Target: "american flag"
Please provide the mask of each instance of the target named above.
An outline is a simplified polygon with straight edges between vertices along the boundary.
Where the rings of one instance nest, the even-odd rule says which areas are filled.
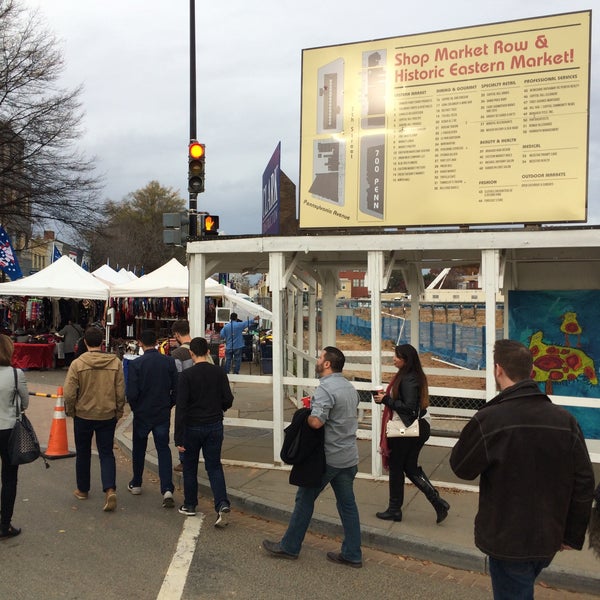
[[[0,225],[0,269],[13,280],[19,279],[23,277],[23,275],[17,259],[15,255],[7,233]]]

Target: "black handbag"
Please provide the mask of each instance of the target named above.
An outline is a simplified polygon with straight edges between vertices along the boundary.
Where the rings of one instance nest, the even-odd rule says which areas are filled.
[[[14,466],[30,463],[34,461],[42,455],[38,439],[33,427],[27,416],[21,410],[20,398],[18,392],[17,374],[15,368],[13,367],[15,382],[15,390],[13,398],[13,403],[16,407],[16,421],[9,438],[8,447],[9,462]],[[44,459],[47,468],[49,468],[48,462]]]

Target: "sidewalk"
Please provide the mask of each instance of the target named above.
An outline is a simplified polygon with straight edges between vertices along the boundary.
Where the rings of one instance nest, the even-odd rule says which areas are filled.
[[[473,544],[473,524],[479,498],[476,492],[452,489],[452,485],[470,483],[456,479],[448,464],[450,449],[425,445],[421,455],[421,465],[451,506],[448,518],[438,526],[435,522],[435,512],[424,496],[412,485],[406,485],[403,521],[399,523],[382,521],[375,517],[375,512],[386,508],[388,497],[387,480],[375,481],[360,475],[370,471],[370,441],[359,440],[360,463],[355,492],[360,513],[364,545],[382,550],[433,562],[464,570],[486,572],[486,559]],[[287,523],[293,507],[296,488],[288,483],[289,469],[264,468],[236,466],[235,462],[272,463],[272,435],[270,430],[226,426],[223,455],[228,492],[233,508]],[[542,573],[540,580],[553,587],[600,595],[600,562],[587,547],[581,552],[571,551],[558,553],[551,566]],[[270,417],[270,397],[261,386],[236,382],[234,408],[228,415],[261,419]],[[310,530],[328,535],[341,535],[342,531],[332,490],[328,487],[317,500]],[[36,427],[42,446],[47,444],[55,399],[31,397],[28,414]],[[28,371],[29,392],[54,393],[64,380],[65,371]],[[131,414],[118,425],[116,439],[121,449],[131,454]],[[202,465],[199,470],[200,494],[211,496],[209,483]],[[156,452],[150,442],[147,455],[147,469],[157,472]],[[72,426],[69,421],[68,428],[69,447],[73,449]],[[175,473],[175,486],[182,491],[181,475]],[[285,408],[285,419],[289,422],[294,406]],[[177,451],[173,448],[173,463],[177,465]],[[596,477],[600,471],[595,464]]]

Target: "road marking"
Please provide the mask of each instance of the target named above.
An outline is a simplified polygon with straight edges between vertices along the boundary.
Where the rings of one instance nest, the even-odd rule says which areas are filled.
[[[178,600],[181,598],[185,585],[189,569],[196,546],[196,544],[205,516],[203,513],[197,513],[197,517],[186,517],[178,544],[156,600]]]

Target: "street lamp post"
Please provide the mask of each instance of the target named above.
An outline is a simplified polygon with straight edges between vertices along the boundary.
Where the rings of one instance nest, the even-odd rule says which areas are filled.
[[[190,142],[197,139],[196,102],[196,58],[195,35],[195,0],[190,0]],[[189,227],[189,236],[193,239],[197,237],[197,193],[189,193],[189,214],[190,218]]]

